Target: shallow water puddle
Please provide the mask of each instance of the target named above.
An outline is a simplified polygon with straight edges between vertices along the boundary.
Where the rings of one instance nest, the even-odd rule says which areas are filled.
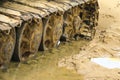
[[[79,53],[81,47],[89,43],[90,42],[83,40],[79,40],[81,41],[74,41],[69,43],[61,44],[60,45],[58,48],[54,48],[47,51],[42,52],[38,52],[38,53],[34,59],[29,60],[25,63],[19,63],[19,66],[18,63],[10,63],[9,69],[8,72],[4,73],[1,70],[0,75],[0,80],[83,80],[83,75],[78,74],[76,71],[68,70],[66,68],[62,68],[58,67],[58,63],[60,59],[61,60],[64,56],[65,57],[77,54]],[[58,44],[59,46],[59,41]]]
[[[95,63],[100,65],[109,69],[119,68],[120,70],[120,59],[118,58],[92,58],[91,61]]]

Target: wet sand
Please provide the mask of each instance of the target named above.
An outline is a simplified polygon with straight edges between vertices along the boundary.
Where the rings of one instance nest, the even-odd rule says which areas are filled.
[[[118,0],[99,0],[100,8],[99,25],[97,28],[97,32],[94,40],[93,40],[89,42],[83,40],[79,41],[74,41],[70,43],[66,43],[65,45],[61,45],[58,49],[53,49],[49,51],[41,52],[38,53],[37,57],[36,57],[32,60],[27,61],[29,62],[23,63],[11,63],[9,68],[8,71],[9,72],[0,72],[0,80],[119,80],[120,78],[120,70],[118,69],[108,69],[94,63],[90,61],[91,59],[92,58],[103,57],[120,58],[120,56],[117,54],[120,53],[119,47],[120,49],[120,1]]]
[[[97,28],[97,32],[94,40],[91,41],[88,45],[83,47],[83,50],[79,52],[79,54],[72,56],[66,57],[60,60],[59,63],[59,67],[64,67],[71,70],[75,70],[78,74],[80,74],[84,75],[84,80],[119,80],[120,78],[120,69],[109,69],[101,66],[92,62],[91,61],[92,57],[93,58],[107,57],[120,59],[120,1],[118,0],[99,0],[100,8],[99,24]]]
[[[72,42],[60,45],[60,47],[56,49],[55,48],[48,51],[42,52],[38,52],[37,58],[36,56],[33,60],[29,60],[25,63],[11,63],[9,68],[7,72],[3,73],[4,72],[0,72],[0,80],[82,80],[83,78],[83,76],[79,74],[77,74],[77,72],[73,70],[69,70],[65,68],[62,68],[58,67],[58,61],[62,59],[63,57],[73,55],[78,54],[80,49],[83,45],[85,45],[89,43],[90,42],[82,40],[80,41],[72,41]]]

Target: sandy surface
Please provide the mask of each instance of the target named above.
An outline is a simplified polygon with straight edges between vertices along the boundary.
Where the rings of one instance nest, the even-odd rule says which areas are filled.
[[[95,39],[88,44],[88,45],[83,47],[79,53],[79,54],[72,56],[66,57],[60,60],[58,64],[59,67],[66,67],[67,69],[71,69],[76,71],[78,74],[82,74],[83,75],[85,80],[120,80],[120,69],[109,69],[101,66],[90,61],[92,57],[93,58],[102,57],[107,57],[116,58],[120,59],[120,0],[99,0],[100,8],[99,25],[97,28],[97,31]]]
[[[108,69],[92,62],[90,60],[93,58],[101,57],[105,57],[120,58],[120,13],[120,0],[99,0],[100,8],[99,26],[97,28],[97,32],[95,38],[95,39],[90,42],[82,41],[74,41],[70,43],[66,43],[66,45],[60,46],[58,49],[54,49],[49,51],[42,52],[38,52],[38,57],[34,58],[36,59],[31,60],[26,63],[11,63],[11,65],[9,69],[6,73],[0,72],[0,80],[120,80],[120,69]],[[82,45],[85,45],[83,48]]]

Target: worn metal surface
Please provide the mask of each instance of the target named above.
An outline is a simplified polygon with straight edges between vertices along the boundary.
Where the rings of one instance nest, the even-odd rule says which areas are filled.
[[[2,4],[0,8],[0,13],[3,13],[1,14],[0,15],[0,20],[1,22],[10,24],[13,27],[19,27],[17,26],[21,24],[20,18],[22,20],[28,20],[34,17],[35,16],[30,15],[32,14],[36,14],[40,16],[41,17],[43,17],[47,16],[51,13],[57,12],[59,11],[64,12],[71,8],[79,5],[80,4],[84,4],[82,3],[86,2],[90,0],[68,0],[52,1],[48,2],[47,0],[34,0],[36,1],[28,0],[14,0],[10,1],[7,1]],[[12,15],[12,19],[11,17]],[[14,20],[13,18],[14,16]]]
[[[87,39],[91,39],[94,37],[96,29],[95,27],[98,25],[99,11],[98,12],[99,6],[97,0],[8,0],[4,1],[0,1],[0,3],[3,3],[0,6],[0,35],[5,32],[7,31],[8,32],[11,30],[15,30],[12,34],[8,34],[8,36],[10,36],[14,35],[15,36],[11,38],[11,47],[12,45],[11,53],[8,54],[13,54],[13,58],[14,60],[18,60],[22,61],[26,60],[29,56],[34,56],[34,55],[38,50],[39,47],[40,49],[40,50],[44,50],[49,49],[54,47],[58,45],[59,40],[62,40],[61,37],[65,40],[68,39],[66,40],[76,39],[77,36],[81,37],[81,36],[86,38],[87,36]],[[1,36],[0,37],[0,43],[6,42],[7,44],[8,42],[8,41],[4,39],[4,35],[3,35]],[[1,63],[0,61],[0,64],[5,62],[7,60],[3,60],[0,56]],[[16,46],[14,50],[14,55],[13,52],[12,53],[14,45]],[[7,56],[3,56],[6,58],[7,57],[11,58],[11,55]],[[15,45],[14,41],[15,43],[15,40],[12,39],[16,39],[16,43]],[[4,50],[4,49],[0,47],[0,49]],[[6,39],[8,37],[6,36],[5,36]],[[3,52],[0,53],[1,54],[3,54]],[[4,47],[5,49],[7,48],[5,47]]]

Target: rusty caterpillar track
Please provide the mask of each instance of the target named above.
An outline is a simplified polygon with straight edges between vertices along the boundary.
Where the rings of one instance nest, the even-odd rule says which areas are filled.
[[[54,47],[58,44],[59,41],[77,39],[77,37],[84,37],[88,39],[93,39],[96,29],[95,29],[98,23],[99,12],[98,10],[99,8],[97,0],[63,0],[57,1],[37,0],[10,0],[4,2],[0,1],[0,49],[0,66],[4,65],[9,63],[11,59],[17,61],[24,61],[28,58],[33,56],[37,53],[38,49],[41,50],[47,50]]]

